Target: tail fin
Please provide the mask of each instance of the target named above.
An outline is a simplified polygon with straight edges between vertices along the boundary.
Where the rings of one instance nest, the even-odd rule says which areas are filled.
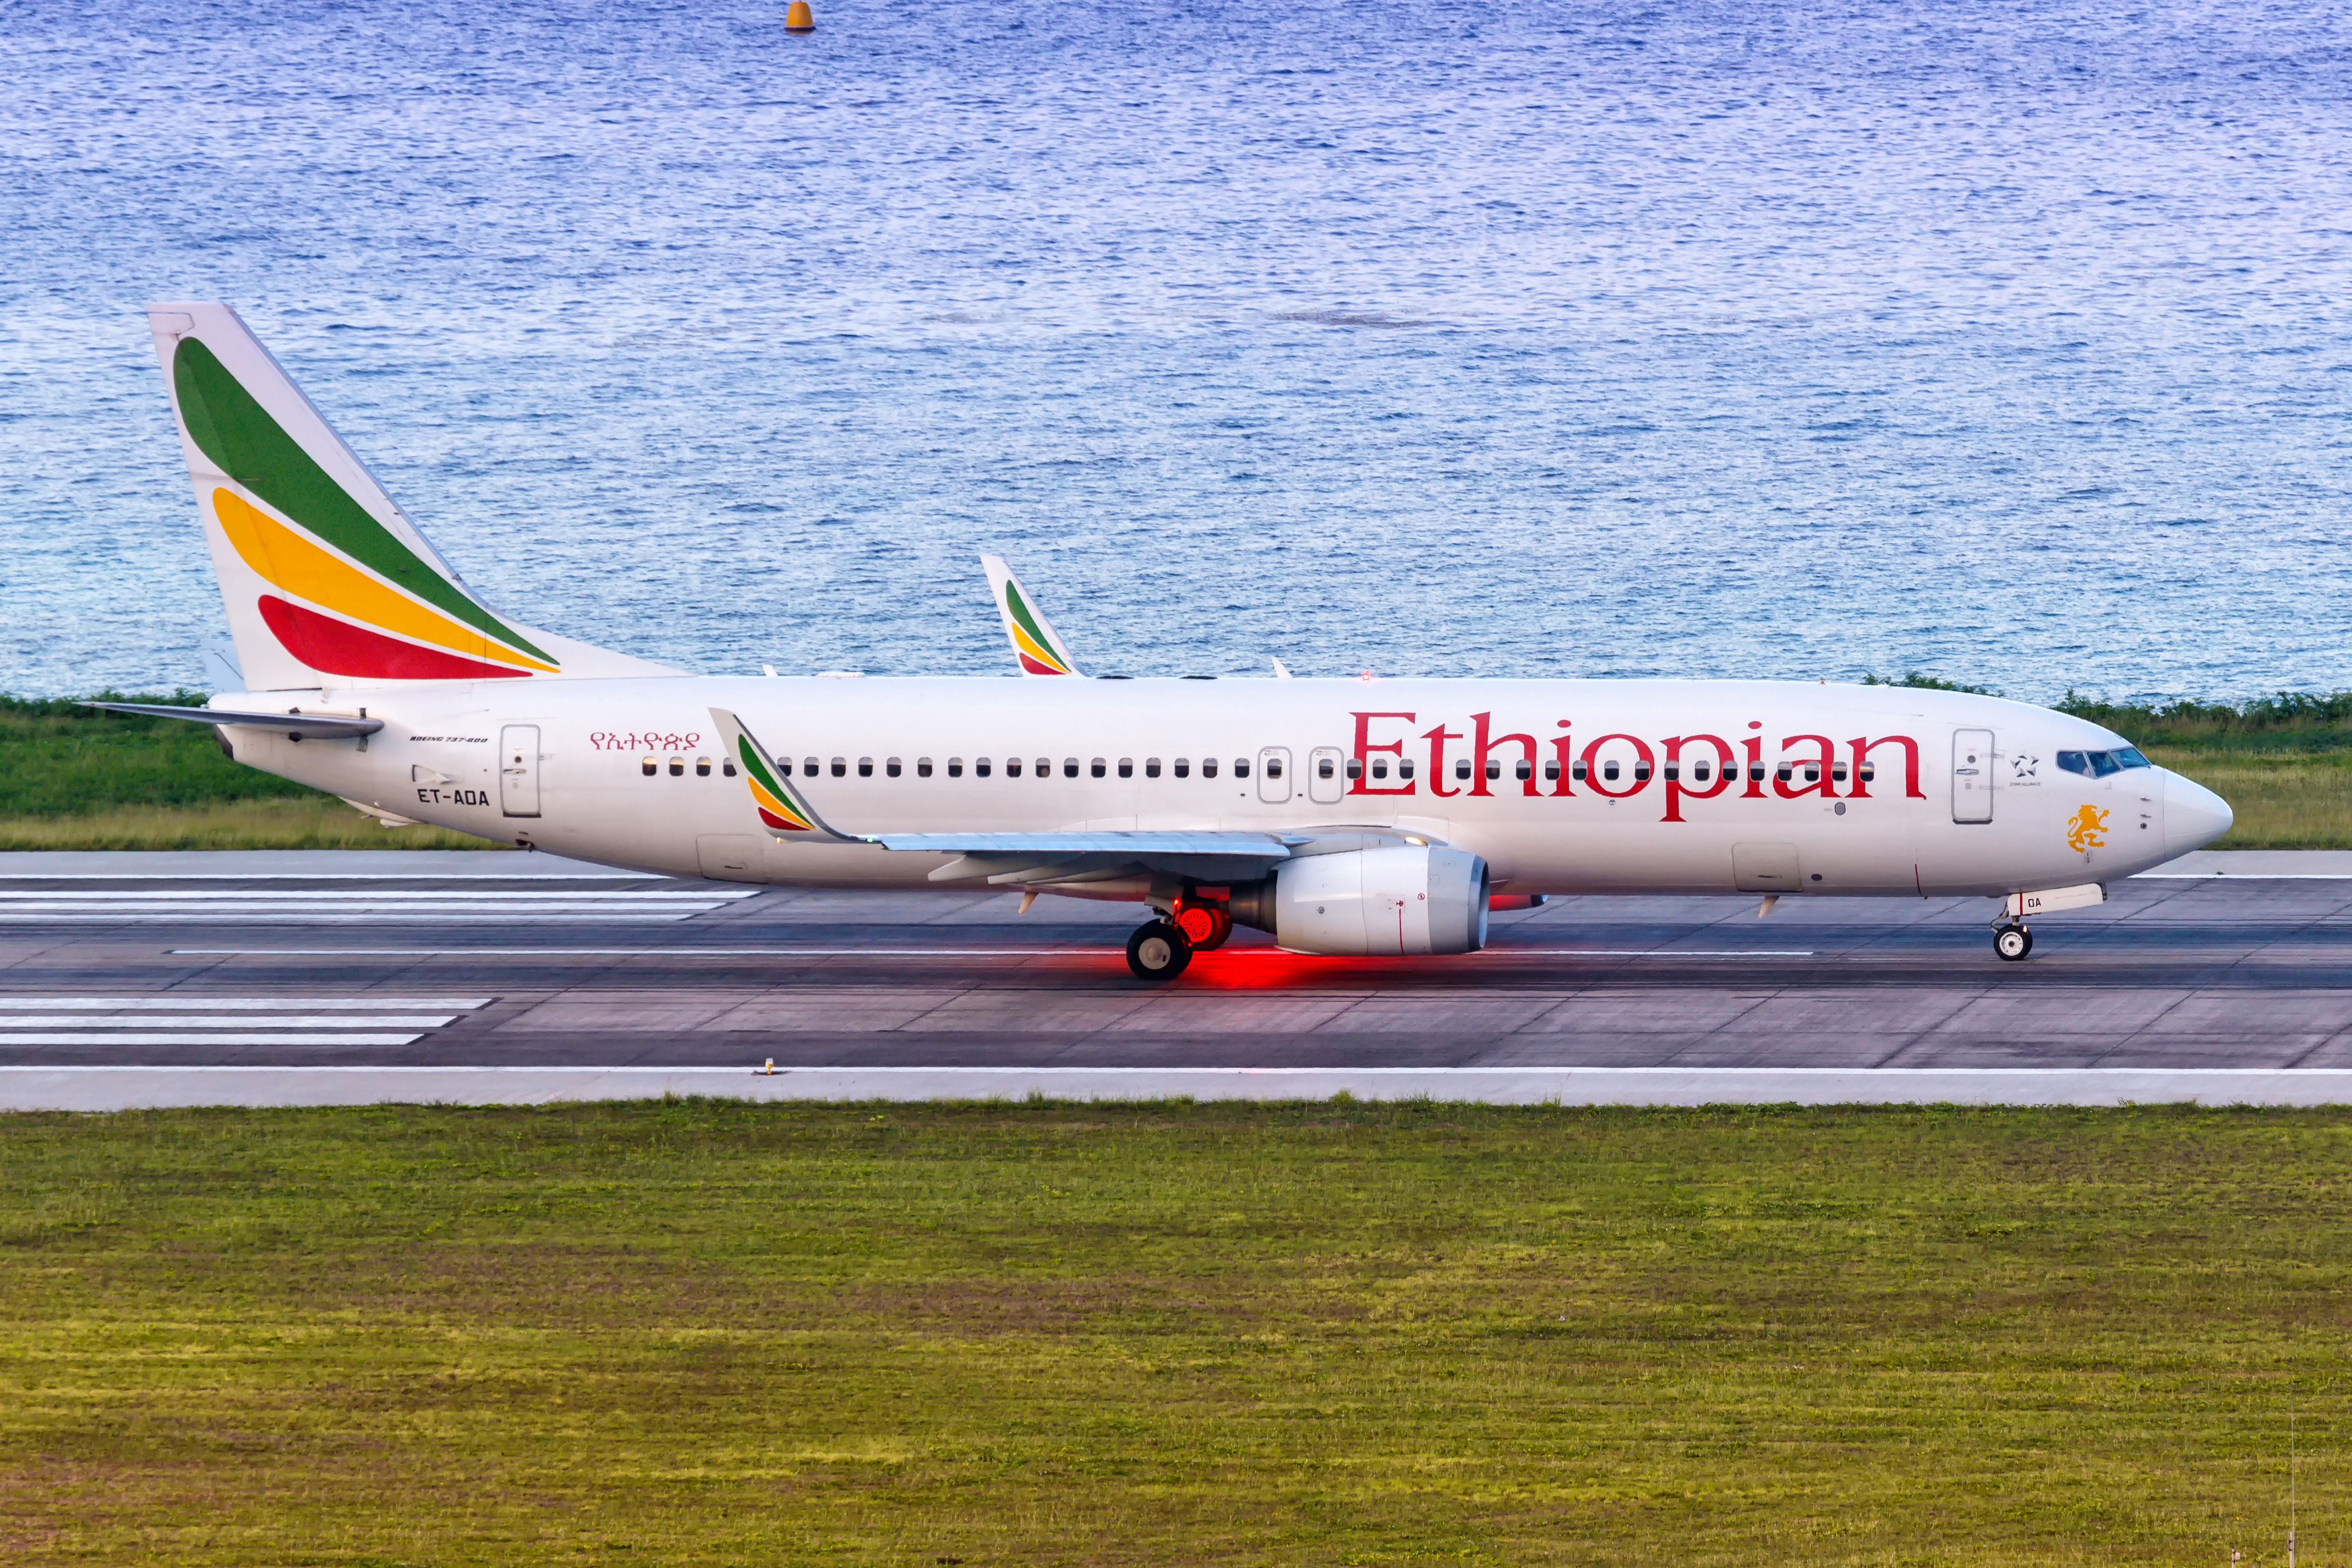
[[[1081,674],[1071,656],[1003,558],[992,555],[981,556],[1004,628],[1023,673],[1031,676],[1076,676]]]
[[[524,626],[496,615],[476,598],[230,308],[221,302],[190,302],[152,306],[148,316],[171,394],[238,659],[248,689],[301,689],[340,684],[677,673],[658,666]]]

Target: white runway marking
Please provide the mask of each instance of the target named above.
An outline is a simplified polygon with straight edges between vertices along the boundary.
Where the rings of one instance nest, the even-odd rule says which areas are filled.
[[[236,998],[174,994],[156,995],[33,997],[0,994],[0,1005],[15,1008],[87,1011],[131,1008],[147,1011],[173,1009],[267,1011],[333,1008],[339,1010],[474,1011],[487,1005],[493,998],[298,997]]]
[[[487,1005],[490,998],[306,997],[103,996],[13,996],[0,994],[0,1048],[38,1047],[406,1046]]]
[[[2139,1104],[2317,1106],[2352,1103],[2352,1069],[1714,1068],[802,1068],[765,1074],[748,1068],[0,1068],[0,1110],[96,1111],[189,1106],[318,1106],[403,1103],[486,1105],[656,1099],[666,1094],[750,1100],[928,1101],[970,1100],[1147,1100],[1177,1098],[1277,1101],[1325,1100],[1343,1091],[1360,1100],[1411,1099],[1508,1105],[1692,1107],[1733,1104],[1906,1104],[2116,1106]]]
[[[109,924],[196,921],[211,923],[346,924],[507,922],[578,923],[587,921],[673,922],[722,909],[761,892],[759,888],[698,889],[641,888],[627,889],[503,885],[394,889],[350,887],[228,889],[156,885],[156,879],[108,877],[103,887],[0,888],[0,926],[41,923]]]

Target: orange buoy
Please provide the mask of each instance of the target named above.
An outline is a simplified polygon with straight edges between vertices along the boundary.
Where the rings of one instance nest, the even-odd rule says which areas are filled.
[[[814,30],[813,13],[807,0],[792,0],[787,10],[784,26],[787,33],[809,33]]]

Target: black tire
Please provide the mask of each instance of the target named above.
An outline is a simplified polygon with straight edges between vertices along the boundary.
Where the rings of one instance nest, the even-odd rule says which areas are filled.
[[[2029,955],[2032,947],[2032,938],[2030,931],[2024,927],[2012,925],[1998,928],[1994,934],[1994,945],[1997,955],[2004,961],[2015,962],[2021,961]]]
[[[1127,941],[1127,961],[1131,973],[1139,980],[1163,983],[1174,980],[1188,966],[1192,949],[1181,931],[1171,922],[1156,920],[1139,927]]]

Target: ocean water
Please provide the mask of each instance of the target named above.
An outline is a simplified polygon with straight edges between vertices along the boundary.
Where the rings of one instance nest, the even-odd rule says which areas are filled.
[[[140,309],[156,297],[231,300],[486,600],[534,624],[702,670],[1009,671],[974,554],[1008,554],[1087,666],[1106,672],[1440,673],[1845,677],[1921,668],[2011,692],[2232,697],[2352,681],[2352,15],[2342,5],[1842,4],[904,4],[819,0],[815,37],[784,35],[782,2],[289,5],[0,1],[0,688],[34,693],[197,682],[220,616]]]

